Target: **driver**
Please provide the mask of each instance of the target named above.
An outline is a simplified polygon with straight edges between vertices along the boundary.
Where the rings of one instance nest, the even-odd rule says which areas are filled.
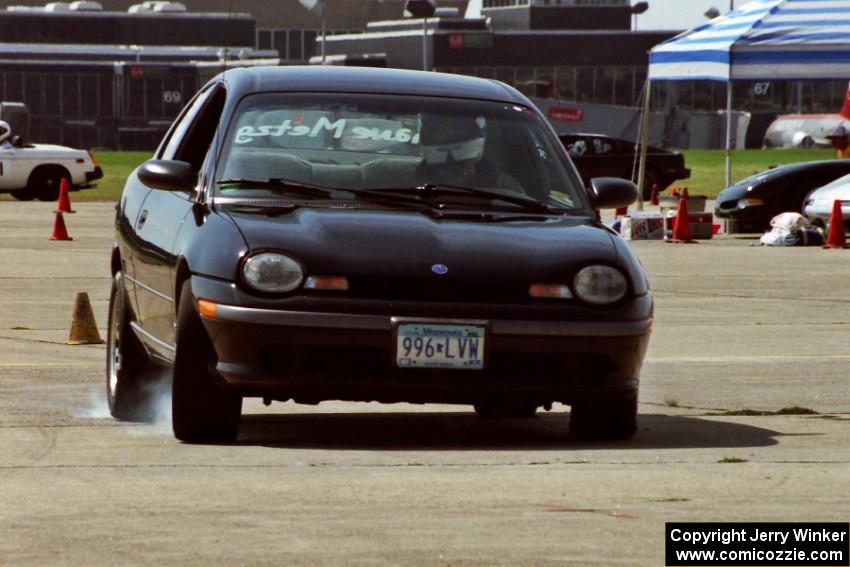
[[[506,174],[499,174],[499,168],[485,156],[485,131],[480,124],[484,119],[467,116],[434,115],[423,115],[420,131],[420,142],[423,153],[423,160],[417,171],[418,182],[424,184],[444,184],[483,188],[499,188],[522,192],[522,188],[514,178]]]

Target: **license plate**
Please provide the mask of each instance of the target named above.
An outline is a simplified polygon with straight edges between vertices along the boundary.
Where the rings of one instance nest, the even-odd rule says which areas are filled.
[[[396,362],[398,367],[407,368],[477,369],[484,369],[484,353],[486,330],[485,326],[452,324],[404,323],[397,326],[396,343]]]

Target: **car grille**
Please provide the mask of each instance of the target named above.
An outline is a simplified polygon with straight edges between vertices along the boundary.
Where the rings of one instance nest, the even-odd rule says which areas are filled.
[[[349,296],[370,299],[448,302],[503,304],[521,304],[530,302],[531,298],[528,293],[529,283],[494,284],[444,281],[423,281],[419,279],[393,278],[365,278],[349,277]]]

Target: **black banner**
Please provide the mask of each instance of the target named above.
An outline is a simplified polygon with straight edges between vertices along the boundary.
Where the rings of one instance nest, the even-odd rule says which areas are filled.
[[[665,563],[667,567],[699,567],[704,566],[765,567],[783,566],[816,567],[850,567],[850,524],[817,522],[759,523],[667,523],[665,537]]]

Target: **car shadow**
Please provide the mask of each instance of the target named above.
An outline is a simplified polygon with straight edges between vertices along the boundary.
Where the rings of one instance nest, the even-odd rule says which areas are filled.
[[[569,437],[569,420],[565,412],[539,413],[534,419],[481,419],[471,412],[407,413],[357,413],[257,414],[243,416],[238,444],[283,448],[353,450],[416,450],[420,451],[471,450],[487,450],[596,449],[608,446],[627,449],[715,448],[763,447],[777,444],[782,433],[750,425],[705,419],[699,417],[640,414],[637,435],[629,441],[581,441]]]

